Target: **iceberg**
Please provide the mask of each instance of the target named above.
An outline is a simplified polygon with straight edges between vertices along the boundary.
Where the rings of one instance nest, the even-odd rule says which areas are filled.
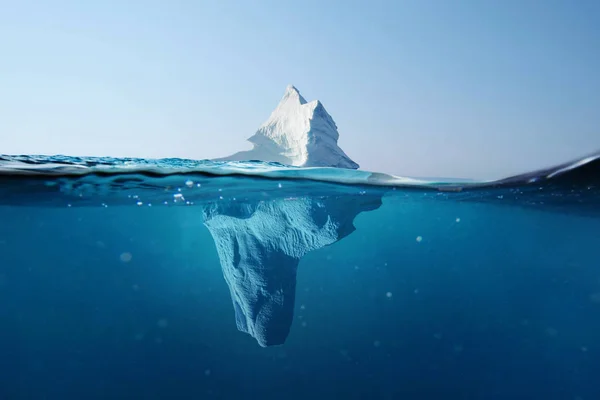
[[[381,205],[381,196],[351,196],[343,198],[282,198],[251,203],[230,202],[209,204],[203,208],[204,223],[214,239],[225,279],[230,290],[237,328],[255,338],[259,345],[264,347],[284,344],[289,334],[294,312],[297,269],[301,258],[309,252],[337,242],[355,230],[353,220],[361,212],[376,209]],[[249,140],[253,145],[253,149],[236,153],[213,161],[254,161],[273,162],[298,167],[328,167],[350,169],[358,169],[359,165],[349,158],[338,145],[339,134],[335,123],[319,100],[307,102],[293,85],[289,85],[280,102],[268,119]]]
[[[359,195],[340,198],[282,198],[251,203],[233,202],[218,202],[203,206],[204,222],[215,242],[223,273],[231,294],[237,329],[254,337],[261,347],[282,345],[289,335],[294,313],[297,269],[301,258],[308,252],[330,245],[344,238],[355,230],[353,222],[358,213],[378,209],[381,205],[381,195]]]
[[[316,100],[307,102],[293,85],[288,85],[282,99],[267,121],[261,125],[256,133],[247,140],[253,144],[252,150],[238,152],[230,156],[216,159],[214,161],[247,161],[256,160],[268,162],[273,162],[300,167],[331,167],[351,169],[358,169],[359,165],[348,157],[344,151],[338,146],[339,135],[337,126],[320,101]]]

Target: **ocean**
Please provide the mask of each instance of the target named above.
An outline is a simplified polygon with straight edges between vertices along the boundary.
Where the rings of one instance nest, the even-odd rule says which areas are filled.
[[[600,399],[600,157],[596,155],[571,163],[498,181],[480,182],[425,181],[368,172],[327,168],[302,169],[261,162],[232,163],[170,159],[158,160],[0,155],[0,399],[54,400],[95,399],[504,399],[585,400]]]

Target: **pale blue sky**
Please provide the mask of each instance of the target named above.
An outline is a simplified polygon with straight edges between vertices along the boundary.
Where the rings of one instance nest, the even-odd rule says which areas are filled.
[[[439,1],[208,1],[0,1],[0,153],[159,157],[214,158],[250,147],[245,141],[268,116],[290,83],[295,85],[307,100],[320,99],[339,126],[341,146],[363,168],[402,175],[487,178],[502,176],[568,160],[600,149],[600,1],[505,0]]]

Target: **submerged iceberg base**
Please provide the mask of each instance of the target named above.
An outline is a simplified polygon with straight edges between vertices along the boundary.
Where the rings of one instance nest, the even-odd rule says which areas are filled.
[[[205,224],[214,239],[225,279],[229,287],[235,312],[237,328],[255,338],[260,346],[264,347],[283,344],[288,337],[293,318],[294,311],[297,268],[300,260],[307,252],[332,244],[348,235],[355,230],[353,220],[360,212],[376,209],[381,205],[381,196],[359,196],[350,198],[317,200],[313,198],[281,199],[250,204],[236,202],[211,204],[203,208]]]

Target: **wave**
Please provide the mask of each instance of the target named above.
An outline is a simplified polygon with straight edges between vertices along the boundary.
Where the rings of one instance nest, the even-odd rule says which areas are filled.
[[[289,166],[273,162],[251,161],[242,162],[230,161],[195,160],[174,158],[154,159],[131,158],[54,156],[36,155],[0,155],[0,177],[16,177],[25,175],[29,177],[73,177],[89,175],[106,176],[135,175],[154,177],[179,175],[226,176],[243,176],[268,179],[289,180],[305,180],[349,185],[433,189],[455,191],[495,187],[512,187],[544,184],[542,183],[596,185],[600,183],[600,151],[588,156],[552,167],[495,180],[471,181],[460,179],[424,179],[405,177],[370,171],[319,167],[306,168]]]

